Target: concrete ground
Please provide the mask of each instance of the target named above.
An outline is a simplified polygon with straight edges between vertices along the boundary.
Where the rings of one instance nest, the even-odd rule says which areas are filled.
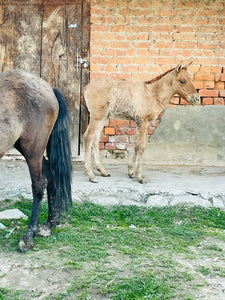
[[[111,176],[106,178],[97,175],[98,183],[90,183],[84,172],[82,163],[74,163],[73,168],[73,177],[72,190],[73,200],[77,202],[82,202],[89,201],[97,204],[106,205],[136,205],[149,207],[156,206],[164,206],[180,204],[193,205],[199,205],[205,207],[218,207],[225,210],[225,167],[199,167],[191,166],[187,167],[169,166],[157,166],[143,165],[143,172],[148,180],[148,184],[141,184],[135,179],[129,178],[127,174],[127,166],[124,162],[110,161],[111,164],[105,165]],[[14,199],[18,199],[21,195],[32,199],[30,179],[27,166],[25,161],[5,160],[0,160],[0,201],[7,198]]]

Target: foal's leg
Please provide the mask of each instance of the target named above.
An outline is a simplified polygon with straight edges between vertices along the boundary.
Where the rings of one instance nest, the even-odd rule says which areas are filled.
[[[147,129],[149,122],[143,122],[139,128],[138,132],[137,147],[138,162],[136,172],[138,180],[140,183],[144,183],[144,181],[142,171],[142,161],[143,155],[146,145],[146,135]]]
[[[132,158],[128,165],[128,174],[130,178],[134,178],[133,177],[135,173],[135,166],[137,155],[137,148],[135,145],[134,153]]]
[[[90,181],[93,182],[97,182],[95,178],[95,176],[92,169],[91,156],[91,151],[93,146],[94,140],[99,128],[102,121],[103,120],[95,119],[91,118],[87,129],[84,135],[84,139],[85,155],[85,171],[88,176]]]
[[[128,173],[130,177],[133,177],[134,173],[136,158],[137,160],[137,164],[136,173],[138,180],[140,183],[144,183],[141,164],[144,151],[146,144],[146,133],[149,122],[146,122],[144,120],[138,128],[137,139],[136,138],[135,150],[133,158],[131,162],[128,167]]]
[[[102,163],[99,151],[99,145],[100,135],[106,119],[104,119],[100,124],[98,129],[94,138],[93,145],[93,149],[95,161],[97,169],[101,174],[102,176],[107,177],[111,175],[105,170],[105,169]]]

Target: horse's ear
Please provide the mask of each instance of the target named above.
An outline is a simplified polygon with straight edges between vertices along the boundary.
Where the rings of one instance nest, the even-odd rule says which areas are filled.
[[[180,63],[181,64],[178,64],[176,68],[175,68],[177,72],[180,72],[183,67],[184,66]]]

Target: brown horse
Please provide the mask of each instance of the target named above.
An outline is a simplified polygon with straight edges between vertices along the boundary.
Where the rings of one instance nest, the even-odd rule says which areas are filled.
[[[30,223],[27,232],[21,239],[18,246],[18,250],[23,252],[34,247],[34,235],[47,236],[51,234],[51,228],[60,223],[60,212],[67,209],[72,205],[71,194],[71,157],[69,128],[70,122],[65,100],[58,89],[53,89],[45,80],[21,70],[12,70],[0,73],[0,157],[13,146],[24,156],[28,165],[32,184],[33,200],[33,205]],[[47,179],[47,190],[49,213],[47,222],[39,229],[39,216],[41,203],[44,192],[46,177]],[[44,156],[44,152],[47,147],[47,151],[48,161]]]
[[[95,176],[92,169],[91,158],[91,150],[93,150],[96,166],[102,176],[110,176],[103,166],[99,154],[99,143],[100,133],[106,120],[110,115],[116,118],[123,118],[136,121],[138,129],[134,154],[132,159],[128,167],[128,174],[131,178],[136,173],[139,182],[143,184],[143,177],[142,173],[141,162],[146,142],[146,131],[149,123],[156,119],[165,106],[168,104],[175,94],[177,94],[192,104],[199,104],[200,98],[192,83],[187,67],[180,64],[177,67],[173,68],[150,81],[146,82],[127,82],[123,80],[116,80],[109,78],[100,78],[92,80],[85,88],[84,93],[84,98],[86,106],[90,114],[90,120],[89,125],[84,135],[85,157],[85,171],[88,176],[90,181],[96,182]],[[134,167],[137,159],[137,167]]]

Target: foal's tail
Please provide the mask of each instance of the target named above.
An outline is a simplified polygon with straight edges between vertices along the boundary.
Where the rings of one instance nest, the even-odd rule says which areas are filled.
[[[58,117],[55,124],[51,134],[49,140],[47,147],[47,155],[49,160],[50,168],[52,172],[54,178],[55,184],[56,200],[60,211],[64,211],[72,206],[71,187],[72,169],[71,154],[70,131],[70,119],[65,100],[60,90],[56,88],[53,88],[54,93],[58,101],[59,105],[59,110]]]

